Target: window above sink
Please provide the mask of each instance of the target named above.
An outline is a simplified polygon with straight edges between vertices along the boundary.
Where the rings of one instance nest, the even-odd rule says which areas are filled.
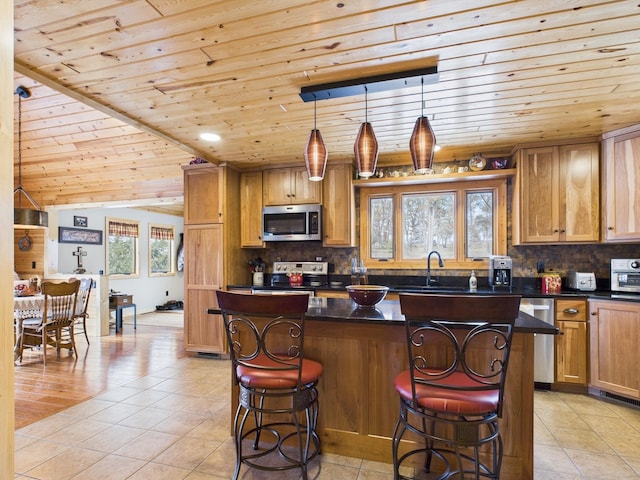
[[[506,238],[506,175],[498,179],[458,183],[391,186],[360,189],[360,251],[366,267],[374,269],[426,269],[427,252],[437,249],[444,261],[444,269],[477,269],[488,268],[488,259],[490,255],[506,254],[507,243]]]

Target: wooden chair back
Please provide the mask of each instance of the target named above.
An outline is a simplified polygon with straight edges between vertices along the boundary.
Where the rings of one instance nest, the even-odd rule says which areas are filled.
[[[42,293],[45,297],[44,301],[43,316],[43,325],[51,328],[64,327],[69,325],[73,322],[76,310],[77,295],[80,284],[79,280],[57,283],[53,282],[43,282],[42,287]]]
[[[90,278],[84,278],[79,280],[80,282],[77,297],[76,307],[75,311],[75,315],[77,318],[86,316],[89,302],[90,295],[93,283],[93,280]]]

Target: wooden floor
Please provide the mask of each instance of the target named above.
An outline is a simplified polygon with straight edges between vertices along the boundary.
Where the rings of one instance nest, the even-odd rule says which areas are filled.
[[[43,365],[41,351],[25,350],[23,361],[15,367],[15,428],[18,429],[93,397],[109,389],[123,384],[174,363],[177,359],[185,356],[183,341],[183,332],[181,328],[141,325],[134,331],[132,325],[125,324],[124,331],[116,335],[112,329],[109,336],[97,338],[90,338],[91,345],[87,346],[86,341],[82,335],[77,335],[78,359],[64,351],[58,359],[55,352],[48,348],[47,367]]]

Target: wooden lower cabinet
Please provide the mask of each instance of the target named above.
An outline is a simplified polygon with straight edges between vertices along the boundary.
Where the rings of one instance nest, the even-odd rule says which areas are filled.
[[[640,363],[640,303],[632,302],[601,300],[589,300],[591,332],[590,336],[591,364],[590,386],[599,389],[633,399],[640,399],[640,371],[637,367]]]
[[[216,294],[214,289],[198,289],[192,288],[186,290],[185,307],[185,316],[188,320],[185,323],[184,335],[185,337],[185,347],[187,351],[202,353],[211,353],[220,354],[226,352],[226,340],[223,321],[221,315],[212,315],[206,313],[207,309],[217,307],[217,301]]]
[[[556,325],[561,333],[555,337],[556,377],[556,382],[587,386],[588,382],[588,353],[589,349],[587,303],[587,299],[572,299],[568,300],[558,299],[556,303]]]
[[[184,323],[185,347],[187,351],[201,353],[225,353],[226,347],[222,318],[220,315],[207,315],[207,308],[216,308],[217,302],[215,290],[221,288],[224,282],[223,271],[223,250],[222,252],[224,226],[220,223],[210,225],[185,225],[185,318]]]

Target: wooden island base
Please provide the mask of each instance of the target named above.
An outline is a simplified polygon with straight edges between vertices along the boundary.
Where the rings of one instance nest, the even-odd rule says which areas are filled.
[[[321,362],[324,369],[319,385],[319,433],[322,444],[322,452],[392,463],[391,439],[399,409],[398,398],[393,386],[394,376],[407,367],[404,325],[401,321],[396,325],[386,322],[364,321],[360,322],[307,318],[305,339],[305,356]],[[533,480],[533,333],[515,333],[513,342],[506,385],[504,410],[500,425],[504,446],[502,477],[506,479]],[[238,396],[235,387],[232,396],[231,417],[235,414]]]

